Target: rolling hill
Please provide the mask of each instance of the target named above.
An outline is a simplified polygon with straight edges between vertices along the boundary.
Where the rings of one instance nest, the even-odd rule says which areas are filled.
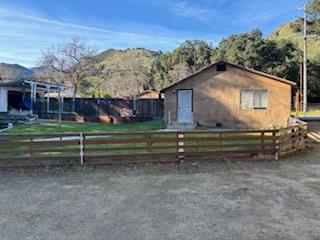
[[[88,60],[86,64],[92,69],[89,73],[87,79],[79,85],[79,94],[82,96],[93,97],[91,96],[100,97],[108,96],[117,97],[131,96],[140,92],[145,88],[148,88],[150,80],[149,73],[153,61],[161,55],[161,53],[139,48],[133,49],[120,50],[110,49],[100,53]],[[0,77],[4,80],[15,80],[23,78],[31,78],[35,75],[40,76],[47,70],[43,67],[27,68],[17,64],[12,64],[0,63]]]
[[[303,50],[303,45],[304,47],[303,38],[300,37],[303,36],[303,19],[298,19],[296,21],[282,25],[276,31],[272,33],[269,37],[270,40],[274,40],[278,42],[285,40],[285,41],[289,41],[295,44],[302,52]],[[308,43],[308,59],[319,63],[320,61],[320,37],[318,38],[309,38]],[[309,22],[308,25],[308,33],[313,35],[316,34],[318,35],[320,31],[320,23],[318,22]]]
[[[32,70],[17,64],[12,64],[0,63],[0,77],[3,81],[10,80],[17,80],[23,78],[28,78],[32,76],[34,72]]]
[[[153,61],[161,55],[161,53],[147,50],[145,49],[134,49],[120,50],[110,49],[103,52],[92,58],[88,63],[93,69],[89,77],[80,85],[79,92],[85,96],[109,96],[118,97],[131,96],[140,92],[145,88],[148,88],[150,80],[149,73]]]
[[[165,53],[152,51],[142,48],[138,48],[122,50],[110,49],[100,53],[86,61],[85,65],[90,69],[85,80],[80,83],[78,87],[78,95],[85,97],[104,97],[108,96],[117,97],[121,97],[132,96],[144,90],[155,86],[155,79],[162,79],[169,76],[172,81],[181,78],[182,74],[189,74],[188,70],[197,65],[206,65],[210,63],[214,57],[214,52],[218,49],[204,43],[206,42],[196,41],[183,44],[171,52]],[[302,18],[295,21],[281,26],[266,38],[280,44],[283,42],[291,42],[302,51],[303,45],[302,33],[303,22]],[[0,66],[0,77],[3,79],[10,79],[29,78],[35,75],[40,75],[47,71],[44,67],[37,67],[29,69],[16,64],[8,64],[2,63]],[[308,57],[311,62],[315,66],[309,70],[317,81],[319,75],[317,66],[320,65],[320,38],[311,38],[308,42]],[[316,34],[320,35],[320,21],[308,22],[308,28],[309,34]],[[229,40],[230,42],[238,36],[231,36]],[[239,41],[246,41],[240,35]]]

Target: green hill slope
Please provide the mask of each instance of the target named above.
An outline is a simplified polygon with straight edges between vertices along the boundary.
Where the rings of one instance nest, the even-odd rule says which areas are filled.
[[[304,47],[303,38],[300,37],[303,36],[303,19],[299,19],[294,22],[283,25],[270,35],[269,39],[272,40],[279,42],[282,41],[289,41],[295,44],[302,52],[303,50],[303,45]],[[308,43],[308,59],[315,62],[320,62],[320,37],[318,38],[309,38]],[[318,34],[320,31],[320,26],[319,22],[309,22],[308,25],[308,33],[311,34]]]
[[[151,66],[154,60],[159,57],[162,53],[147,50],[145,49],[134,49],[120,50],[110,49],[103,52],[91,59],[89,63],[94,70],[90,73],[86,81],[82,82],[79,90],[82,95],[99,97],[107,96],[118,97],[131,96],[140,92],[145,88],[148,88],[150,80],[149,74]]]

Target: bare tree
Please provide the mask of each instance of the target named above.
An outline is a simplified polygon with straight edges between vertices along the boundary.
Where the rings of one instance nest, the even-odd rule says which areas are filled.
[[[73,100],[75,99],[77,92],[78,88],[78,84],[86,77],[88,72],[91,68],[90,64],[88,64],[88,60],[95,55],[95,51],[89,46],[85,43],[74,37],[70,42],[63,46],[53,46],[48,49],[44,51],[41,62],[41,65],[53,70],[54,71],[59,73],[59,84],[62,84],[62,82],[66,82],[71,83],[74,90],[73,93]],[[74,111],[74,100],[72,106],[72,111]],[[60,79],[61,75],[64,79],[62,80]]]
[[[46,66],[41,72],[42,73],[35,73],[37,74],[33,77],[37,80],[40,80],[40,82],[44,82],[56,84],[58,87],[58,117],[59,127],[63,126],[62,125],[62,116],[63,108],[62,99],[62,95],[61,95],[64,77],[64,74],[63,76],[62,72],[56,70],[49,66],[44,65],[47,60],[46,58],[43,58],[41,61],[42,66]],[[49,93],[50,92],[46,93],[49,94]]]

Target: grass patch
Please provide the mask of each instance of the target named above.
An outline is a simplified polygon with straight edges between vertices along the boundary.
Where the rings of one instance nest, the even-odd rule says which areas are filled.
[[[320,110],[312,110],[308,111],[305,113],[302,111],[298,112],[298,116],[320,116]],[[291,114],[294,116],[296,116],[296,112],[294,110]]]
[[[148,131],[157,130],[165,128],[165,124],[161,122],[156,122],[151,122],[136,123],[126,124],[122,124],[114,125],[110,124],[90,123],[63,123],[61,129],[58,123],[37,124],[29,125],[21,125],[15,126],[11,129],[10,129],[2,133],[21,133],[19,134],[28,133],[68,133],[91,132],[127,132],[144,131]]]

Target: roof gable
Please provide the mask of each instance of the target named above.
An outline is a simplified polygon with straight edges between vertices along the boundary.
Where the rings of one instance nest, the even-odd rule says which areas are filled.
[[[288,84],[292,86],[296,86],[296,83],[293,82],[289,80],[275,76],[271,74],[266,73],[253,69],[244,67],[225,61],[218,61],[214,63],[182,79],[181,79],[174,83],[162,89],[161,92],[163,92],[172,87],[201,73],[217,65],[218,64],[224,63],[231,66],[241,69],[241,70],[249,72],[266,77],[272,80],[278,81],[283,83]]]

